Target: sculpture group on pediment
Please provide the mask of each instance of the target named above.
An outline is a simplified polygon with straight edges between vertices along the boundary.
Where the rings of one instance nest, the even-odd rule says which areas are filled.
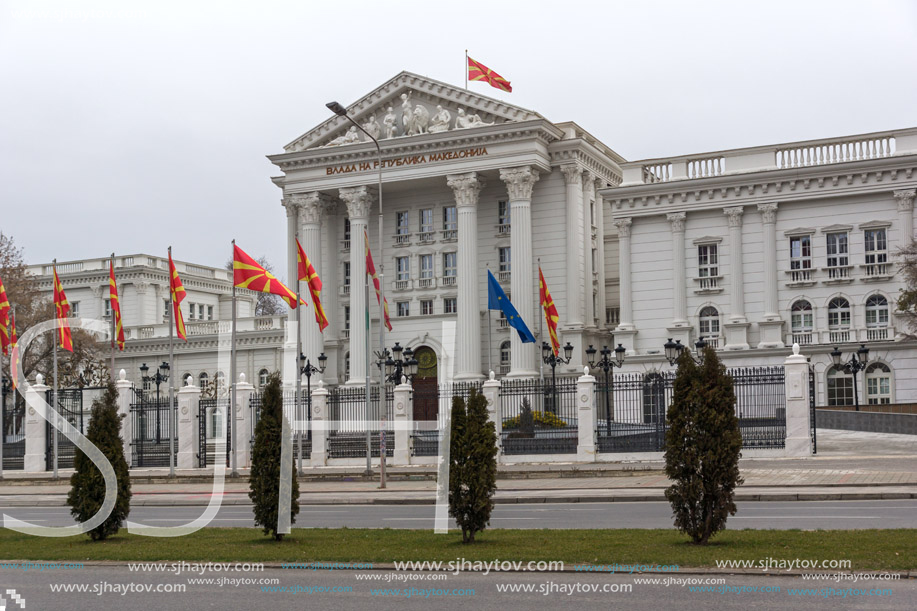
[[[426,133],[430,118],[429,112],[426,107],[420,104],[413,106],[410,98],[411,92],[401,94],[402,104],[402,121],[403,135],[408,136],[416,135]]]
[[[385,138],[395,138],[397,127],[396,123],[397,119],[393,111],[393,107],[389,106],[386,114],[383,120],[383,133]]]
[[[326,146],[337,146],[351,144],[360,142],[360,137],[355,126],[352,127],[343,135],[330,141]]]
[[[464,109],[460,108],[458,111],[458,116],[456,117],[455,128],[458,129],[470,128],[493,125],[493,122],[489,123],[484,122],[477,114],[466,114]]]
[[[368,121],[361,126],[374,138],[378,140],[380,137],[382,132],[382,128],[376,119],[374,114],[370,116]]]
[[[437,133],[447,131],[450,129],[451,115],[448,110],[443,109],[442,105],[438,105],[436,114],[432,118],[428,129],[429,133]]]

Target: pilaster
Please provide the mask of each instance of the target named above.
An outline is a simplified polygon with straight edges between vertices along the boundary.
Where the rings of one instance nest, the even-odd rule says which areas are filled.
[[[367,383],[367,374],[365,361],[366,347],[366,330],[364,318],[367,305],[365,290],[366,275],[365,256],[368,215],[373,198],[370,188],[366,186],[340,188],[340,196],[346,206],[351,225],[350,271],[351,275],[350,304],[350,377],[346,384],[360,385]],[[381,261],[382,253],[376,253],[374,257],[377,263]]]
[[[672,235],[673,297],[673,327],[688,326],[687,314],[686,279],[685,230],[686,212],[677,212],[667,214],[667,219],[670,223]]]

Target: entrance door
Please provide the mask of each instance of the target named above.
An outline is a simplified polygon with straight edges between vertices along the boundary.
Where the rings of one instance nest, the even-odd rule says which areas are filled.
[[[414,357],[418,362],[418,371],[413,383],[414,391],[413,416],[415,421],[436,421],[438,414],[438,381],[437,358],[434,350],[423,345],[414,351]]]

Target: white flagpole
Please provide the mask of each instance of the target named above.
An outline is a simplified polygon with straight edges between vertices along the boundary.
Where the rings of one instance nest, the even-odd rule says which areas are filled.
[[[538,321],[539,319],[538,339],[544,342],[543,335],[542,320],[544,317],[544,308],[543,304],[539,303],[540,308],[541,312],[539,312]],[[544,359],[539,359],[539,367],[540,379],[542,387],[544,382]],[[537,259],[539,274],[539,284],[541,280],[542,274],[540,266],[540,258]],[[540,346],[536,344],[536,355],[541,350]],[[540,303],[540,296],[541,292],[539,286],[539,301]],[[552,352],[553,350],[553,344],[552,346]]]
[[[0,480],[3,480],[3,445],[5,434],[5,420],[6,406],[5,393],[0,396]],[[0,393],[2,393],[4,376],[3,378],[2,364],[3,366],[2,352],[0,352]],[[10,395],[15,406],[15,393],[12,389],[12,384],[10,384]],[[9,326],[4,322],[4,331],[9,338]],[[10,367],[11,365],[10,379],[13,379],[14,373],[12,370],[12,360],[10,357]]]
[[[488,303],[488,307],[486,311],[488,326],[488,379],[491,371],[493,371],[492,358],[492,349],[493,345],[492,338],[492,329],[491,322],[492,318],[491,311]],[[489,276],[489,264],[487,264],[488,278]],[[488,284],[488,302],[489,300],[489,293],[490,289]]]
[[[58,343],[61,331],[60,322],[57,318],[57,312],[55,312],[57,330],[53,342],[53,406],[52,413],[55,414],[54,421],[51,432],[53,436],[53,479],[58,480],[58,457],[57,412],[59,404],[58,391],[58,360],[57,353]],[[55,280],[57,278],[56,269],[56,258],[52,262]]]
[[[235,281],[233,281],[231,315],[232,320],[231,337],[230,387],[230,402],[227,417],[228,433],[231,457],[231,477],[238,477],[236,452],[234,447],[233,430],[233,422],[235,410],[236,387],[235,383],[236,375],[236,290]],[[235,251],[233,247],[233,260],[235,257]],[[235,248],[235,240],[233,239],[232,244]]]
[[[115,381],[115,358],[116,342],[117,338],[116,333],[116,325],[115,316],[113,308],[113,304],[109,298],[111,322],[112,333],[111,336],[111,355],[110,376],[110,380]],[[112,277],[114,276],[114,253],[111,253],[110,266]],[[110,298],[111,296],[111,288],[110,290]]]
[[[303,476],[303,460],[302,431],[301,424],[304,420],[301,408],[301,377],[302,375],[300,367],[301,363],[299,359],[302,354],[302,338],[300,296],[301,281],[299,277],[299,264],[298,262],[296,274],[296,322],[297,332],[296,353],[294,357],[296,381],[295,389],[296,397],[295,405],[297,406],[296,417],[299,422],[297,426],[298,450],[298,474]],[[297,245],[297,262],[299,257],[299,250],[300,246],[298,240],[299,235],[297,230],[295,234]]]
[[[468,87],[468,51],[466,48],[465,53],[465,64],[464,68],[465,78],[465,88],[467,91]]]
[[[178,427],[177,420],[177,407],[174,401],[174,377],[175,373],[174,360],[174,311],[171,270],[170,269],[169,288],[169,305],[168,309],[169,317],[169,361],[171,376],[169,388],[170,438],[169,442],[170,448],[170,477],[175,477],[175,445],[174,441],[177,434]],[[171,261],[171,246],[169,246],[168,253]],[[157,409],[162,409],[158,404]]]

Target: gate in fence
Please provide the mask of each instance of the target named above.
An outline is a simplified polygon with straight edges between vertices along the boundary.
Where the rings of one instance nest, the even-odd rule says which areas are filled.
[[[558,377],[555,385],[550,378],[543,381],[538,379],[504,380],[501,387],[502,453],[508,455],[535,454],[576,454],[578,441],[578,423],[576,413],[576,377]]]
[[[306,390],[302,390],[298,398],[295,390],[283,392],[283,413],[288,420],[293,431],[293,442],[294,462],[299,459],[300,436],[303,456],[306,461],[310,457],[312,445],[311,416],[311,398]],[[250,444],[254,444],[256,426],[260,420],[263,396],[263,392],[254,392],[250,398],[250,407],[252,411],[250,438]],[[305,427],[305,430],[297,430],[301,427]],[[301,423],[298,427],[297,422]]]
[[[329,428],[327,439],[328,449],[327,454],[329,458],[366,458],[366,430],[370,431],[371,457],[379,457],[380,435],[379,386],[371,386],[369,418],[368,422],[365,405],[365,387],[347,387],[339,386],[331,390],[328,398]],[[392,430],[394,394],[392,386],[386,384],[384,399],[387,438],[392,439]],[[386,446],[386,457],[394,456],[394,444],[390,442]]]
[[[215,464],[217,460],[225,461],[226,466],[230,466],[230,454],[232,446],[227,417],[231,414],[229,397],[225,398],[208,398],[199,400],[198,421],[199,429],[199,449],[198,453],[199,467],[203,468]],[[225,443],[225,456],[220,447]],[[221,438],[225,437],[224,443]]]
[[[132,467],[162,467],[169,466],[172,439],[175,439],[175,450],[177,453],[177,427],[173,426],[174,421],[173,417],[177,409],[177,398],[171,406],[167,397],[159,397],[146,391],[134,389],[134,402],[130,403],[131,425],[131,451]]]
[[[3,470],[22,470],[24,466],[25,444],[25,402],[23,397],[18,393],[4,386],[2,390],[2,408],[0,408],[0,433],[3,437]]]
[[[87,431],[93,401],[100,396],[104,389],[100,387],[83,387],[85,388],[63,389],[58,390],[58,403],[55,407],[61,418],[65,420],[84,435]],[[54,470],[54,439],[57,435],[57,465],[59,469],[73,467],[75,452],[75,445],[47,421],[46,426],[46,470]],[[50,390],[46,392],[46,401],[53,406],[54,391]]]
[[[482,393],[482,382],[457,382],[437,385],[415,385],[413,396],[415,418],[411,435],[410,446],[412,456],[437,456],[439,452],[439,433],[443,420],[451,407],[453,398],[458,396],[467,401],[471,390],[475,389],[478,393]],[[418,401],[423,407],[418,411]],[[426,417],[418,419],[418,414]]]
[[[810,365],[809,370],[809,399],[810,421],[810,432],[812,443],[812,453],[817,454],[817,436],[816,432],[817,428],[816,411],[816,400],[815,377],[815,369]]]

